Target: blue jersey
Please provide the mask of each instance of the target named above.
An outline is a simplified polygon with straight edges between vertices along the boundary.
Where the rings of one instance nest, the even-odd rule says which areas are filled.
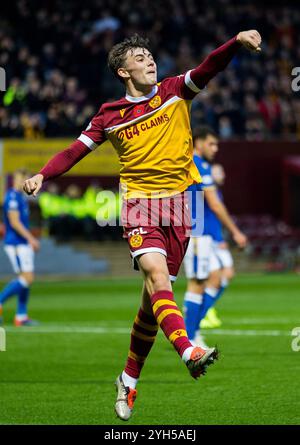
[[[5,197],[3,209],[4,213],[4,217],[5,233],[4,243],[9,245],[28,244],[28,241],[20,235],[14,230],[10,224],[8,217],[8,211],[18,211],[19,213],[20,220],[24,226],[28,229],[29,227],[29,208],[28,203],[23,194],[19,191],[13,189],[9,189],[6,194]]]
[[[210,208],[204,199],[204,224],[203,235],[209,235],[216,241],[223,241],[222,230],[222,226],[220,222],[215,214]],[[193,160],[197,167],[202,178],[201,189],[203,190],[211,188],[215,188],[215,184],[212,177],[211,172],[211,165],[205,160],[198,155],[194,155]],[[193,196],[192,213],[193,218],[195,218],[194,211],[194,198]],[[194,191],[198,186],[192,186],[188,189]]]
[[[222,224],[214,212],[211,212],[210,218],[209,221],[209,227],[207,228],[214,241],[219,242],[225,241],[224,240],[222,230]],[[220,200],[223,201],[222,191],[218,190],[217,193],[219,197]]]

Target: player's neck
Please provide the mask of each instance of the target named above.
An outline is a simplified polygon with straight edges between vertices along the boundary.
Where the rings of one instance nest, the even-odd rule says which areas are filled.
[[[151,95],[152,92],[155,87],[155,85],[135,85],[131,82],[128,82],[126,86],[126,95],[132,97],[137,98],[146,96]]]
[[[12,189],[15,191],[19,192],[21,189],[22,188],[18,186],[18,184],[13,183],[12,185]]]

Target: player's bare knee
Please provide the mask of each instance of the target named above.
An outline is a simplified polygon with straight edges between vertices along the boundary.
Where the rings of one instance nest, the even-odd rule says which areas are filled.
[[[199,294],[203,293],[205,287],[206,281],[205,279],[201,280],[202,279],[190,279],[188,283],[187,290],[189,292]]]
[[[151,289],[151,293],[156,292],[162,290],[171,290],[171,286],[169,276],[167,272],[155,269],[150,272],[149,273],[146,279],[148,286],[146,287]]]
[[[230,281],[231,280],[234,278],[235,274],[235,269],[233,268],[227,268],[224,270],[223,277]]]
[[[30,272],[24,272],[19,276],[21,277],[25,280],[29,287],[33,282],[34,280],[34,273]]]
[[[207,287],[210,287],[219,288],[221,284],[221,274],[220,270],[214,270],[210,275],[207,285]]]
[[[230,273],[228,279],[231,280],[233,279],[235,275],[235,271],[233,267],[231,270],[230,268]]]

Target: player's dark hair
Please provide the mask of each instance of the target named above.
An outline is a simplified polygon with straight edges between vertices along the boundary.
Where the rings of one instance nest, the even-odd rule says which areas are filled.
[[[124,66],[125,57],[128,51],[128,50],[132,50],[136,48],[144,48],[151,52],[149,45],[149,39],[144,38],[137,34],[134,35],[113,46],[108,55],[108,65],[113,73],[120,81],[124,82],[122,78],[118,74],[117,72],[120,67]]]
[[[198,127],[193,133],[193,142],[198,139],[204,140],[205,139],[210,135],[216,137],[216,138],[218,137],[217,134],[211,127],[207,126],[202,126],[204,127]]]

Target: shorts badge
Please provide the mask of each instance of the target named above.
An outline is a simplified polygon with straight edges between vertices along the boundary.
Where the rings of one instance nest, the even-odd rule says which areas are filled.
[[[137,234],[138,235],[134,235],[131,237],[129,242],[130,242],[131,247],[136,248],[141,246],[143,242],[143,239],[141,235]]]

